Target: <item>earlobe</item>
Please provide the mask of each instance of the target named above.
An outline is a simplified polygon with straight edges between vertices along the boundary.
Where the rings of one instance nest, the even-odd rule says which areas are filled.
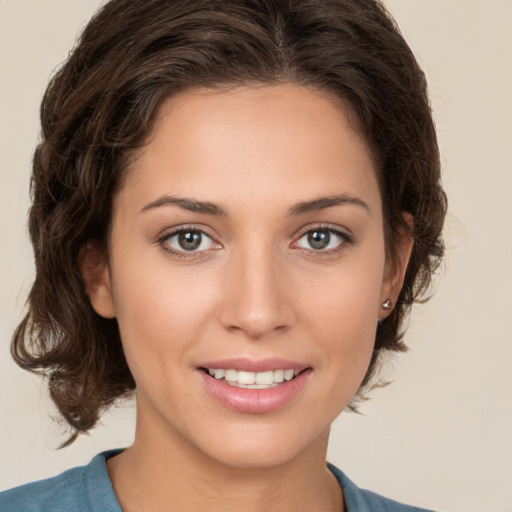
[[[414,243],[413,236],[408,232],[403,231],[398,245],[396,256],[394,261],[388,261],[386,264],[385,275],[381,291],[381,313],[380,318],[386,317],[391,311],[398,298],[404,282],[407,268],[413,247]],[[413,218],[411,214],[404,212],[403,216],[409,226],[413,229]]]
[[[103,252],[97,243],[89,241],[79,250],[78,263],[80,273],[85,286],[85,290],[90,300],[93,309],[101,316],[105,318],[112,318],[116,317],[111,287],[108,262]]]

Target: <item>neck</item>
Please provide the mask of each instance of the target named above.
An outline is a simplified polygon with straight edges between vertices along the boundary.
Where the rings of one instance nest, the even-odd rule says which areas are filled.
[[[269,466],[252,467],[248,464],[231,465],[215,459],[200,451],[176,432],[160,431],[153,423],[151,430],[142,422],[138,422],[134,445],[110,460],[106,465],[123,512],[178,510],[182,512],[192,512],[208,510],[221,510],[225,512],[278,512],[293,512],[301,510],[343,511],[343,498],[338,483],[326,467],[325,461],[329,431],[322,433],[314,443],[292,458]]]

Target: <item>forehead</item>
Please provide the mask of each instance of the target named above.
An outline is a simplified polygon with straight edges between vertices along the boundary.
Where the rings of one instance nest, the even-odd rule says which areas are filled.
[[[360,196],[366,202],[380,204],[375,165],[367,143],[354,126],[347,108],[327,94],[293,84],[238,87],[227,90],[201,89],[188,90],[168,99],[160,108],[151,137],[130,167],[122,192],[143,207],[141,201],[154,199],[163,194],[194,195],[201,199],[218,202],[224,199],[244,204],[248,200],[291,202],[315,196],[344,193]]]

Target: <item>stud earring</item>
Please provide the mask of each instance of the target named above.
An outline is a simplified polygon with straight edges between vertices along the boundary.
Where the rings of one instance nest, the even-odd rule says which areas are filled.
[[[381,303],[382,310],[383,309],[387,311],[391,310],[393,306],[391,299],[388,298],[388,299]]]

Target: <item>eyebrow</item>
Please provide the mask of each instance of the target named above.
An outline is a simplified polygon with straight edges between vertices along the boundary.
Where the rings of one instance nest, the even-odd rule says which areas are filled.
[[[186,210],[198,213],[227,217],[227,213],[224,208],[214,203],[173,196],[168,196],[166,195],[150,203],[142,208],[141,213],[155,208],[166,206],[177,206]]]
[[[144,212],[155,208],[167,206],[176,206],[185,210],[203,214],[226,217],[228,216],[226,209],[215,203],[174,196],[165,195],[143,207],[140,212]],[[368,205],[361,199],[348,194],[337,195],[322,197],[309,201],[299,202],[288,210],[288,216],[298,216],[333,207],[343,205],[353,205],[361,207],[370,212]]]
[[[370,210],[367,204],[360,198],[347,194],[340,194],[326,197],[321,197],[310,201],[300,202],[289,209],[288,213],[292,216],[297,216],[341,205],[355,205],[364,208],[370,214]]]

